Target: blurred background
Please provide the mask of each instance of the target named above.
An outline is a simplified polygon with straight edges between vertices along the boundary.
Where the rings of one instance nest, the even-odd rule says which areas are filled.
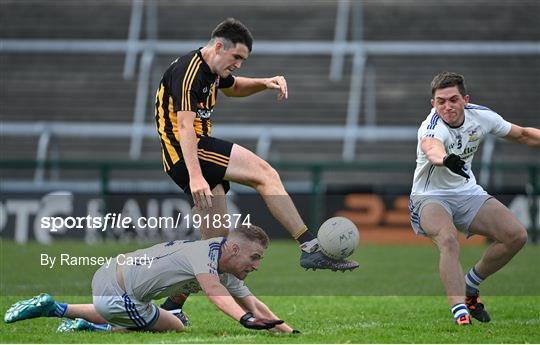
[[[289,83],[289,100],[278,103],[272,91],[241,99],[220,96],[213,116],[214,136],[227,139],[249,148],[275,165],[306,221],[315,229],[326,216],[343,215],[353,219],[361,230],[361,241],[383,243],[417,241],[410,228],[406,203],[415,165],[417,128],[430,111],[430,82],[435,74],[448,69],[465,75],[472,103],[488,106],[509,121],[523,126],[540,127],[540,19],[540,2],[536,0],[499,1],[423,0],[307,1],[302,0],[204,1],[137,0],[85,1],[0,0],[0,64],[1,168],[0,237],[21,242],[35,239],[46,244],[61,236],[85,237],[88,242],[100,241],[100,236],[85,231],[42,234],[36,220],[52,199],[61,206],[49,207],[47,214],[68,215],[103,214],[108,211],[147,215],[169,215],[182,210],[189,212],[189,206],[170,207],[167,200],[186,200],[162,170],[160,148],[154,121],[154,94],[164,69],[177,57],[206,44],[213,28],[226,17],[236,17],[249,27],[255,40],[252,54],[237,75],[256,77],[284,75]],[[539,192],[540,150],[489,138],[477,153],[473,169],[480,184],[507,204],[531,231],[531,241],[537,241]],[[287,237],[285,232],[269,217],[262,201],[244,188],[233,186],[231,209],[253,214],[252,221],[265,227],[274,237]],[[156,232],[120,232],[104,235],[127,240],[158,240],[168,238],[159,228]],[[189,229],[172,237],[197,236]]]

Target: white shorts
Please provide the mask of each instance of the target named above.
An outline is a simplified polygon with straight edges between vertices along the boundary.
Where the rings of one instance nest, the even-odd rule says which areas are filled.
[[[449,194],[431,195],[411,195],[409,202],[410,221],[413,229],[416,234],[422,236],[427,236],[427,233],[421,228],[420,221],[423,208],[427,205],[432,203],[436,203],[442,206],[452,218],[454,224],[458,230],[468,237],[473,236],[469,231],[470,225],[485,202],[493,197],[488,194],[478,185],[468,194],[457,194],[453,195]]]
[[[114,260],[108,268],[104,265],[95,272],[92,282],[92,287],[93,303],[96,310],[107,322],[114,326],[131,329],[142,330],[149,329],[157,320],[159,316],[159,308],[150,302],[143,302],[139,301],[122,290],[117,281],[116,276],[116,263]]]

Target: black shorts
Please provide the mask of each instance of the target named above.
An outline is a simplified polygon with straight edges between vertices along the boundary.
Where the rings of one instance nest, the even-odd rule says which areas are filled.
[[[197,153],[201,169],[203,176],[209,185],[211,190],[221,183],[226,194],[230,188],[229,182],[224,180],[225,173],[228,166],[233,143],[223,140],[211,137],[204,137],[200,137],[197,145],[198,149]],[[191,195],[189,174],[184,160],[182,159],[170,168],[167,172],[173,180],[187,195]]]

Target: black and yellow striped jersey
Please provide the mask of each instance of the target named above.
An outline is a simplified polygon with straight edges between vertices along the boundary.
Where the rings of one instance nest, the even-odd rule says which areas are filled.
[[[198,137],[211,135],[211,115],[217,99],[217,89],[230,87],[235,83],[232,75],[224,79],[213,73],[203,58],[199,49],[191,52],[173,61],[164,74],[156,94],[155,113],[155,118],[162,149],[162,155],[165,171],[169,170],[171,166],[180,161],[182,156],[177,121],[177,111],[190,111],[196,113],[194,128]]]

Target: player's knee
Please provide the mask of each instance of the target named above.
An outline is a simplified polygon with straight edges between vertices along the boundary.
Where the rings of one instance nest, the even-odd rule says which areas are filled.
[[[166,328],[158,330],[157,332],[183,332],[185,331],[185,327],[183,325],[179,326],[180,325],[175,325],[168,328]],[[154,330],[152,331],[156,332],[156,330]]]
[[[459,242],[456,235],[453,233],[447,233],[449,234],[439,235],[436,241],[438,247],[441,253],[443,252],[446,253],[455,254],[459,253]]]
[[[276,184],[280,184],[281,186],[281,179],[279,174],[276,169],[275,169],[269,165],[268,166],[266,169],[266,175],[269,181],[271,181]]]
[[[521,226],[518,229],[507,236],[507,243],[511,244],[514,247],[518,249],[522,248],[527,242],[528,238],[527,232],[525,228]]]
[[[154,332],[181,332],[185,330],[185,327],[181,321],[171,314],[172,318],[168,316],[164,317],[160,315],[160,317],[156,323],[148,329]]]
[[[265,161],[261,161],[260,166],[260,173],[258,177],[259,178],[258,180],[259,184],[264,185],[270,184],[271,185],[281,185],[281,179],[278,172],[268,163]]]

